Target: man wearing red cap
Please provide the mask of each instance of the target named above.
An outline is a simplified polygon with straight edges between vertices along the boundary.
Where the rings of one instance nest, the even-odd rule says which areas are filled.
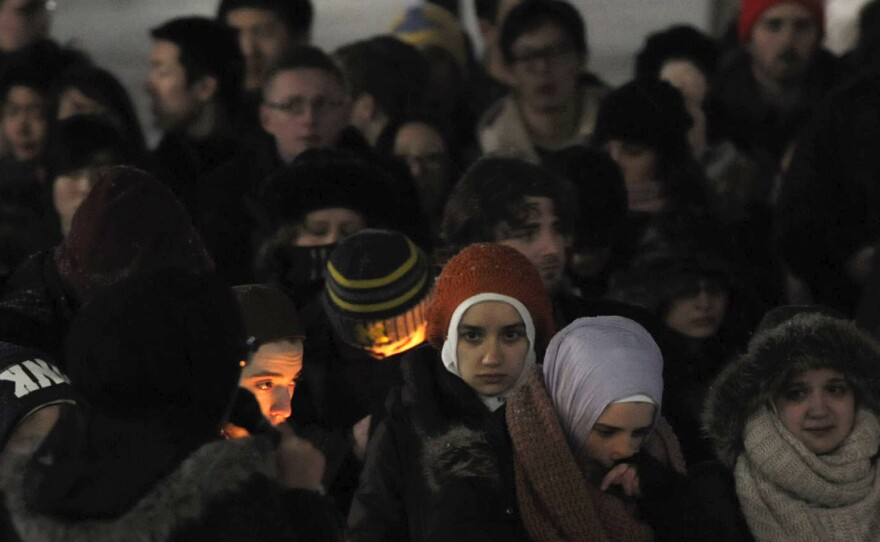
[[[722,67],[714,83],[710,98],[711,110],[717,114],[718,127],[744,151],[768,162],[771,167],[775,167],[818,101],[840,78],[840,67],[836,58],[820,46],[824,31],[824,8],[821,0],[742,0],[738,29],[741,47]]]

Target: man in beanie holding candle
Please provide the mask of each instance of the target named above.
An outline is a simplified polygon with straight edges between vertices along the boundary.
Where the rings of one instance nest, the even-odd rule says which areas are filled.
[[[821,40],[824,34],[824,9],[822,0],[742,0],[738,29],[741,47],[720,70],[710,92],[709,106],[718,116],[718,128],[743,150],[775,165],[809,116],[810,110],[841,77],[840,64],[832,54],[821,48]]]
[[[402,355],[426,341],[426,308],[433,283],[429,261],[423,252],[405,235],[391,230],[365,229],[341,241],[330,256],[327,266],[324,292],[302,310],[302,320],[306,325],[303,369],[292,404],[292,424],[315,442],[328,458],[324,484],[344,513],[356,487],[368,437],[381,417],[388,392],[401,381],[399,367]]]

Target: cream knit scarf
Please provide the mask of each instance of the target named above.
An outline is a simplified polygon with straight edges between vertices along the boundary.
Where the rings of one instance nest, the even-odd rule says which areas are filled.
[[[880,541],[880,480],[874,460],[880,446],[880,425],[876,415],[866,410],[858,411],[852,432],[838,449],[830,454],[820,456],[811,452],[784,427],[779,419],[768,409],[762,408],[747,422],[744,433],[744,451],[737,459],[734,472],[739,502],[753,536],[760,542],[794,541],[814,542],[837,541]]]

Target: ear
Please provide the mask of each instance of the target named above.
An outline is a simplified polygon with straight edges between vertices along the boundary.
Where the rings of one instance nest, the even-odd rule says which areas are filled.
[[[378,112],[377,104],[375,98],[369,94],[363,93],[352,101],[349,118],[352,125],[359,127],[374,119]]]
[[[218,88],[218,82],[215,77],[206,75],[197,80],[191,87],[197,99],[202,102],[207,102],[211,100],[216,96]]]
[[[271,113],[269,109],[265,105],[261,103],[259,107],[259,118],[260,124],[264,131],[271,133],[270,126],[271,128]]]

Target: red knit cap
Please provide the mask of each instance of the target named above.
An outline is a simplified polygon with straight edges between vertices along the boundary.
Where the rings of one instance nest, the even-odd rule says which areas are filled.
[[[738,29],[740,39],[743,44],[749,41],[754,24],[764,11],[778,4],[789,2],[796,3],[807,9],[815,19],[819,30],[819,41],[824,35],[824,9],[822,0],[742,0]]]
[[[551,303],[538,271],[528,259],[515,249],[506,246],[488,243],[479,243],[468,246],[446,263],[437,281],[432,300],[427,310],[427,328],[428,340],[438,350],[442,349],[453,312],[464,300],[482,293],[495,293],[511,297],[519,301],[528,309],[534,324],[536,335],[535,351],[543,352],[555,332]]]

